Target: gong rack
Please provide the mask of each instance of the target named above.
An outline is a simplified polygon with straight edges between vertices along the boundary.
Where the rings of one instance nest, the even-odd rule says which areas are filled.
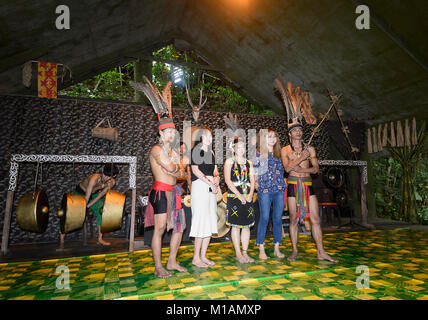
[[[319,160],[318,162],[320,166],[344,166],[357,167],[361,169],[361,181],[360,185],[361,197],[360,202],[361,200],[361,207],[362,225],[369,228],[374,228],[373,225],[368,224],[368,214],[366,192],[366,186],[364,186],[368,183],[367,166],[367,161],[357,160]]]
[[[43,163],[47,162],[52,163],[119,163],[129,164],[129,187],[132,191],[131,218],[131,224],[129,242],[129,251],[134,252],[134,239],[136,196],[136,180],[137,156],[121,156],[81,155],[51,155],[33,154],[29,155],[21,154],[13,154],[10,161],[9,180],[9,185],[7,195],[5,211],[3,223],[3,228],[1,248],[1,252],[4,256],[7,253],[9,237],[11,217],[14,193],[16,189],[17,180],[19,168],[19,163]]]

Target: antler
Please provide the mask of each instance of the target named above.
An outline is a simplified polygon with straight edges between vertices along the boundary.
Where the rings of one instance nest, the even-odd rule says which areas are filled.
[[[205,104],[207,100],[207,96],[202,104],[203,92],[203,88],[200,88],[200,96],[199,103],[196,107],[193,103],[190,97],[187,85],[186,83],[186,95],[189,103],[193,110],[200,110]]]
[[[203,87],[201,87],[200,90],[200,96],[198,109],[200,110],[205,104],[207,100],[207,97],[205,97],[205,100],[202,104],[203,92]]]
[[[187,84],[186,85],[186,95],[189,103],[193,110],[194,109],[195,109],[191,99],[189,95]]]

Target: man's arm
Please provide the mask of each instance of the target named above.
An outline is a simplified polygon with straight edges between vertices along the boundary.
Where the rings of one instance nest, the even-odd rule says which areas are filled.
[[[160,166],[164,169],[169,173],[176,174],[179,170],[180,168],[178,164],[176,164],[166,157],[162,151],[161,147],[157,146],[156,146],[154,147],[153,147],[150,154]]]
[[[89,182],[86,193],[87,208],[89,208],[90,207],[105,195],[109,189],[110,189],[115,185],[115,181],[113,178],[109,180],[106,187],[89,203],[88,203],[90,196],[91,196],[93,187],[98,177],[97,175],[96,177],[92,177]]]
[[[296,172],[303,173],[307,173],[314,174],[318,173],[319,169],[319,166],[318,161],[316,157],[316,152],[314,147],[310,146],[307,148],[309,149],[310,161],[312,166],[308,168],[302,168],[300,167],[296,168]]]
[[[281,149],[281,157],[285,171],[288,173],[291,171],[295,171],[298,172],[300,163],[306,160],[310,155],[310,151],[306,150],[307,149],[303,150],[301,156],[294,161],[290,163],[288,156],[288,149],[289,148],[285,147]]]

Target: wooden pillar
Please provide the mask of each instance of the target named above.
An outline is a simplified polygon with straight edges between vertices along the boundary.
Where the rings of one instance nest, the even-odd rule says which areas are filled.
[[[87,244],[87,228],[88,224],[87,221],[87,217],[86,215],[84,222],[82,230],[83,232],[83,246],[86,246]]]
[[[9,190],[7,193],[6,205],[3,223],[3,230],[2,237],[1,252],[3,256],[7,253],[9,236],[10,227],[11,215],[13,203],[14,191]]]
[[[364,168],[360,167],[360,182],[361,202],[361,209],[362,221],[362,225],[366,227],[371,229],[375,229],[374,225],[368,223],[368,212],[367,205],[366,186],[363,177],[363,169]]]
[[[131,216],[130,234],[129,239],[129,252],[133,252],[134,250],[134,245],[135,223],[135,219],[136,199],[136,188],[135,188],[133,189],[132,189]]]

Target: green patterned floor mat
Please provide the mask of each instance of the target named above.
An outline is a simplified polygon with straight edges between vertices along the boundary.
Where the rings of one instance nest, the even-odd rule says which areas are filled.
[[[299,236],[299,256],[297,262],[290,262],[285,259],[273,258],[273,246],[268,238],[266,242],[266,252],[271,258],[265,261],[259,260],[254,240],[250,241],[249,255],[255,258],[255,263],[243,264],[236,261],[232,242],[210,243],[207,256],[217,264],[207,269],[198,268],[192,265],[193,246],[181,246],[177,260],[189,271],[181,273],[173,270],[171,278],[161,279],[154,276],[154,267],[151,250],[41,261],[0,264],[0,299],[23,299],[46,300],[57,299],[88,300],[132,299],[149,300],[204,300],[217,299],[260,300],[267,299],[282,300],[337,300],[383,300],[398,299],[413,300],[428,299],[428,272],[427,268],[428,246],[428,232],[407,229],[327,234],[324,235],[324,245],[327,252],[339,260],[337,264],[317,260],[316,248],[312,238],[308,236]],[[283,239],[282,252],[287,255],[291,253],[290,239]],[[164,266],[167,260],[169,249],[165,247],[162,252]],[[64,285],[64,270],[68,271],[69,287]],[[363,268],[365,273],[357,272],[357,268]]]

